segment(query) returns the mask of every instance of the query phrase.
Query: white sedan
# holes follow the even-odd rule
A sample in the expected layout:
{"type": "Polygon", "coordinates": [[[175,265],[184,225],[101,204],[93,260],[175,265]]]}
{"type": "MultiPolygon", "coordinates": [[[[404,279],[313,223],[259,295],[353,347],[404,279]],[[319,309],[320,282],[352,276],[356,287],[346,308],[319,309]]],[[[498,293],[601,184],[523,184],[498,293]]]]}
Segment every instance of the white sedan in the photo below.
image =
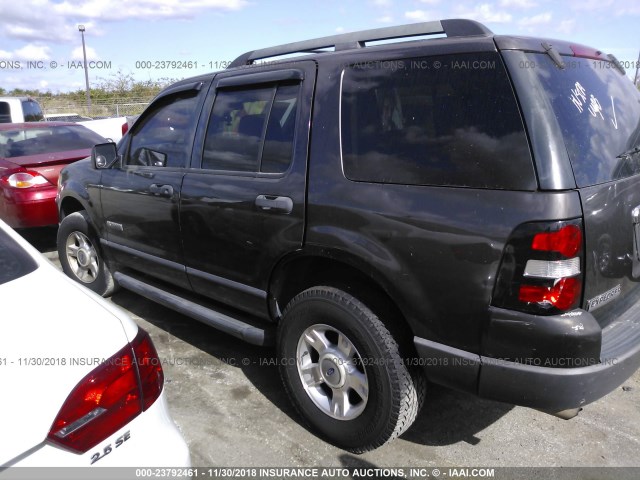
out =
{"type": "Polygon", "coordinates": [[[3,432],[0,436],[0,473],[4,467],[112,466],[125,467],[190,467],[190,458],[186,443],[170,417],[163,389],[164,379],[160,360],[148,334],[134,323],[124,312],[66,277],[4,223],[0,221],[0,422],[3,432]]]}

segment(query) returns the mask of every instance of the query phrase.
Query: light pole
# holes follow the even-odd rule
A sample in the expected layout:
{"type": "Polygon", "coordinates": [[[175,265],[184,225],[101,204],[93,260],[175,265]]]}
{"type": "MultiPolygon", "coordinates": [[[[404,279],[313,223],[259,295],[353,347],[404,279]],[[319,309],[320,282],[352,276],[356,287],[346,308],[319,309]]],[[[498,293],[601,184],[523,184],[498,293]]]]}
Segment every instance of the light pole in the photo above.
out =
{"type": "Polygon", "coordinates": [[[84,69],[86,89],[86,93],[87,105],[88,113],[91,114],[91,104],[89,84],[88,73],[87,59],[86,52],[85,41],[84,37],[85,27],[84,25],[78,25],[78,30],[81,32],[82,40],[83,55],[84,61],[84,69]]]}

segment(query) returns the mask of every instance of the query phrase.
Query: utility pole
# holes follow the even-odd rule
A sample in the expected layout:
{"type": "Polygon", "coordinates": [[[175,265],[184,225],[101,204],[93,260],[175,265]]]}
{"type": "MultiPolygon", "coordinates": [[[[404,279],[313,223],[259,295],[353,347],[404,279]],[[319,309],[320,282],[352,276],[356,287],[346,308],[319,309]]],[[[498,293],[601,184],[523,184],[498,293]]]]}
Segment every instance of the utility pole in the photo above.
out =
{"type": "Polygon", "coordinates": [[[91,115],[91,104],[89,83],[88,74],[88,69],[86,51],[84,34],[85,30],[85,25],[78,25],[78,29],[81,33],[82,39],[83,54],[84,62],[84,67],[86,90],[86,94],[88,114],[91,115]]]}

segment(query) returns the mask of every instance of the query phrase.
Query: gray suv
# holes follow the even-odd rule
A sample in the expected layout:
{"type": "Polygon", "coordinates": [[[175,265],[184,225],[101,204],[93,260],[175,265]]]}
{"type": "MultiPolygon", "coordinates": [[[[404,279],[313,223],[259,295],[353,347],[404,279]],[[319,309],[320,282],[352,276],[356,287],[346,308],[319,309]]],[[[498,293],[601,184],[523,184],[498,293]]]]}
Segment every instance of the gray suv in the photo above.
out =
{"type": "Polygon", "coordinates": [[[240,56],[225,70],[175,83],[158,96],[119,144],[96,145],[92,162],[77,162],[62,171],[58,200],[61,222],[58,241],[60,258],[66,274],[104,295],[120,285],[249,342],[277,346],[285,388],[304,420],[329,441],[352,451],[370,450],[403,433],[415,420],[428,381],[500,401],[536,408],[567,418],[620,385],[640,366],[640,95],[616,59],[590,47],[556,40],[495,35],[481,24],[467,20],[446,20],[335,36],[253,51],[240,56]]]}

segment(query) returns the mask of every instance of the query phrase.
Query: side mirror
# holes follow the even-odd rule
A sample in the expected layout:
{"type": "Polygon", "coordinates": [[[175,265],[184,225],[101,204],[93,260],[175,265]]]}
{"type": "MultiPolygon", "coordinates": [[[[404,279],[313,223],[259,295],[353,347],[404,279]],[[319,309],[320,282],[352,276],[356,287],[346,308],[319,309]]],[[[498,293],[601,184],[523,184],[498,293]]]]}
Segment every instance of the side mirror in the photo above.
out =
{"type": "Polygon", "coordinates": [[[96,169],[107,169],[113,166],[118,160],[117,148],[115,143],[106,143],[95,145],[92,150],[92,163],[96,169]]]}

